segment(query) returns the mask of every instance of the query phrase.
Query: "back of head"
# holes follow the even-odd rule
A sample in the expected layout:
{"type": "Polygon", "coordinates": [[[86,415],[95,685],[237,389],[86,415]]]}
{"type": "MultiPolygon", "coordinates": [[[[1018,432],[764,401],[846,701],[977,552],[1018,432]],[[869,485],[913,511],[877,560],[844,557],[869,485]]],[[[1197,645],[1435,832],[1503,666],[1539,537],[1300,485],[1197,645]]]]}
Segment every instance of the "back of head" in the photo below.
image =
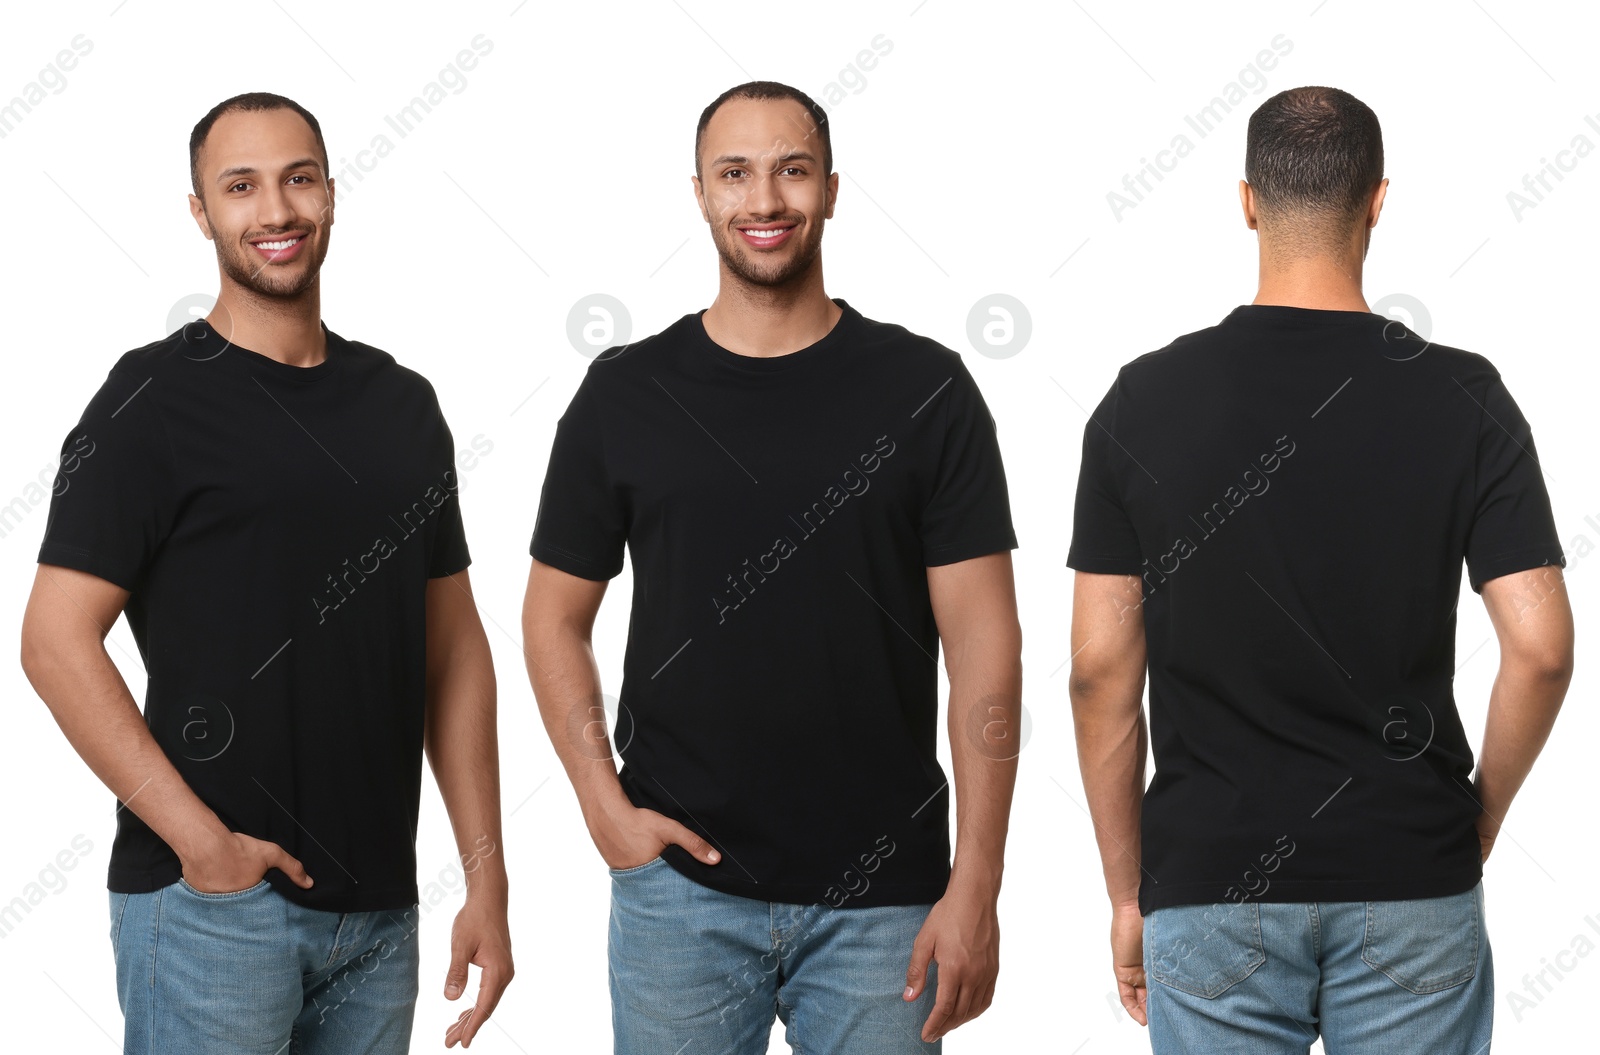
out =
{"type": "Polygon", "coordinates": [[[1258,226],[1280,249],[1295,253],[1334,251],[1347,242],[1353,226],[1360,221],[1374,190],[1383,178],[1382,133],[1375,112],[1355,97],[1337,88],[1310,86],[1286,90],[1265,101],[1252,115],[1248,124],[1245,175],[1255,194],[1258,226]]]}

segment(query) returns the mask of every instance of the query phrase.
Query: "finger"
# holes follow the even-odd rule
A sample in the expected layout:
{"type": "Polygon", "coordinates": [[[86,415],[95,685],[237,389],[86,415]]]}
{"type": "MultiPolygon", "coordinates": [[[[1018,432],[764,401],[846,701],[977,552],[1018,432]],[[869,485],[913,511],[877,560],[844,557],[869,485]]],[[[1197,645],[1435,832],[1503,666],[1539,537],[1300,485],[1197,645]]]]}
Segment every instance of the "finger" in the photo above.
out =
{"type": "Polygon", "coordinates": [[[927,969],[933,953],[933,943],[920,932],[912,944],[912,951],[906,975],[906,987],[902,998],[907,1001],[913,1001],[921,995],[926,979],[927,969]]]}
{"type": "Polygon", "coordinates": [[[956,995],[951,1016],[943,1031],[945,1033],[951,1032],[977,1015],[973,1008],[976,995],[972,981],[964,977],[956,986],[956,995]]]}
{"type": "Polygon", "coordinates": [[[1141,1025],[1146,1025],[1145,996],[1147,991],[1141,986],[1137,986],[1118,980],[1119,1000],[1129,1016],[1141,1025]]]}
{"type": "Polygon", "coordinates": [[[464,1046],[463,1033],[468,1024],[473,1013],[473,1009],[469,1008],[461,1013],[457,1020],[447,1030],[444,1045],[448,1048],[460,1043],[464,1046]]]}
{"type": "Polygon", "coordinates": [[[670,822],[672,826],[665,836],[665,841],[681,846],[699,860],[707,864],[716,864],[720,859],[720,853],[706,841],[686,826],[676,822],[670,822]]]}
{"type": "Polygon", "coordinates": [[[481,1027],[492,1014],[510,980],[510,968],[492,964],[483,967],[480,976],[480,988],[471,1019],[464,1032],[463,1043],[468,1045],[481,1027]]]}
{"type": "Polygon", "coordinates": [[[451,961],[445,978],[444,994],[448,1000],[457,1000],[465,990],[468,979],[468,964],[472,950],[463,945],[452,942],[451,961]]]}
{"type": "Polygon", "coordinates": [[[936,994],[934,1007],[924,1025],[922,1032],[922,1040],[930,1043],[940,1038],[948,1028],[954,1009],[957,990],[957,986],[941,969],[941,975],[935,987],[936,994]]]}
{"type": "Polygon", "coordinates": [[[297,885],[303,888],[309,888],[313,885],[313,881],[299,860],[286,852],[282,847],[271,843],[274,852],[269,860],[269,867],[276,867],[286,875],[297,885]]]}

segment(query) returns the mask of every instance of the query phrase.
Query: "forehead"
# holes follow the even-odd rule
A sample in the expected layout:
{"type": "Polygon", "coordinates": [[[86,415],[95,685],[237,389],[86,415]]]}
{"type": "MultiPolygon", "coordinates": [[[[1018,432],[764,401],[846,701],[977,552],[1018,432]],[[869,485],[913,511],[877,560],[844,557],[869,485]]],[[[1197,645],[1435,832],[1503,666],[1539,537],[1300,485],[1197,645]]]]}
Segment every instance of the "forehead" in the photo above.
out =
{"type": "Polygon", "coordinates": [[[803,105],[793,99],[747,99],[735,98],[726,102],[714,113],[703,134],[701,149],[704,159],[730,154],[754,158],[769,153],[779,154],[793,150],[808,151],[820,159],[822,150],[815,119],[803,105]]]}
{"type": "Polygon", "coordinates": [[[286,108],[266,111],[231,111],[218,118],[211,129],[199,153],[202,173],[245,166],[264,170],[300,158],[321,158],[321,151],[310,125],[295,111],[286,108]]]}

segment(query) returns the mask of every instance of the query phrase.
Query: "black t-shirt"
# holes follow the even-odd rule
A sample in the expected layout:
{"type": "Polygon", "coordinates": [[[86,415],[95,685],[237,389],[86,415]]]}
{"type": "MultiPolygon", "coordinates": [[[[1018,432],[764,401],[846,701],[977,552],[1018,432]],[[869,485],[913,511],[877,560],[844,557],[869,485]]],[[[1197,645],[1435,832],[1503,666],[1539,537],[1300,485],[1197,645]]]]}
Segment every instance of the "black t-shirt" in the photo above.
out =
{"type": "Polygon", "coordinates": [[[535,559],[574,575],[601,581],[620,573],[625,544],[633,564],[632,608],[616,731],[623,787],[632,802],[679,820],[722,850],[721,863],[707,867],[674,845],[664,855],[673,868],[713,889],[765,900],[855,906],[929,903],[942,896],[949,874],[948,792],[936,751],[938,640],[925,569],[1011,549],[1015,543],[994,421],[959,355],[897,326],[870,321],[839,300],[843,315],[824,339],[773,359],[741,356],[710,341],[698,314],[687,315],[659,335],[604,354],[590,368],[558,426],[530,550],[535,559]]]}
{"type": "MultiPolygon", "coordinates": [[[[416,902],[415,840],[421,779],[426,581],[467,567],[450,434],[429,382],[382,351],[326,332],[326,361],[303,369],[227,343],[205,322],[196,322],[119,360],[67,439],[39,562],[88,572],[131,591],[125,612],[148,674],[144,713],[152,734],[189,785],[230,829],[280,844],[303,863],[316,885],[304,892],[275,869],[267,877],[291,901],[321,910],[354,911],[408,907],[416,902]]],[[[180,877],[178,857],[131,809],[120,809],[108,876],[111,891],[132,893],[156,890],[180,877]]]]}
{"type": "Polygon", "coordinates": [[[1388,900],[1442,896],[1470,889],[1482,875],[1470,776],[1474,758],[1452,697],[1457,606],[1463,558],[1474,590],[1495,576],[1564,561],[1529,427],[1492,365],[1479,355],[1425,342],[1398,323],[1370,313],[1247,304],[1220,322],[1127,364],[1086,425],[1069,566],[1081,571],[1142,576],[1155,776],[1143,799],[1141,909],[1226,901],[1388,900]]]}

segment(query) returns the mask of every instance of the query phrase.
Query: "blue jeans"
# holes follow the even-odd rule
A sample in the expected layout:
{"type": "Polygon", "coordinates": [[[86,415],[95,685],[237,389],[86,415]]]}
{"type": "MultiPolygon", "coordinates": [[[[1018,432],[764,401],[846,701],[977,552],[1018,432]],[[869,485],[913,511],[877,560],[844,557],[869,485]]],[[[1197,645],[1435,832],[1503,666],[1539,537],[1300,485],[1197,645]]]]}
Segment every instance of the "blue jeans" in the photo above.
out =
{"type": "Polygon", "coordinates": [[[417,912],[410,910],[339,913],[299,907],[277,893],[265,880],[241,892],[202,893],[181,880],[150,893],[110,894],[111,928],[120,1003],[125,1017],[124,1055],[403,1055],[408,1051],[418,984],[417,912]]]}
{"type": "Polygon", "coordinates": [[[684,876],[659,857],[636,868],[613,870],[608,950],[615,1055],[759,1055],[767,1051],[775,1016],[784,1023],[789,1046],[803,1055],[923,1055],[940,1052],[942,1043],[924,1043],[919,1036],[935,999],[936,968],[930,964],[929,982],[914,1003],[902,1000],[912,944],[932,906],[840,907],[766,902],[712,890],[684,876]]]}
{"type": "Polygon", "coordinates": [[[1305,1055],[1320,1031],[1328,1055],[1488,1055],[1493,1019],[1493,978],[1481,883],[1468,892],[1439,898],[1369,902],[1261,903],[1194,905],[1157,909],[1145,917],[1143,931],[1150,1037],[1154,1054],[1226,1052],[1239,1055],[1305,1055]]]}

